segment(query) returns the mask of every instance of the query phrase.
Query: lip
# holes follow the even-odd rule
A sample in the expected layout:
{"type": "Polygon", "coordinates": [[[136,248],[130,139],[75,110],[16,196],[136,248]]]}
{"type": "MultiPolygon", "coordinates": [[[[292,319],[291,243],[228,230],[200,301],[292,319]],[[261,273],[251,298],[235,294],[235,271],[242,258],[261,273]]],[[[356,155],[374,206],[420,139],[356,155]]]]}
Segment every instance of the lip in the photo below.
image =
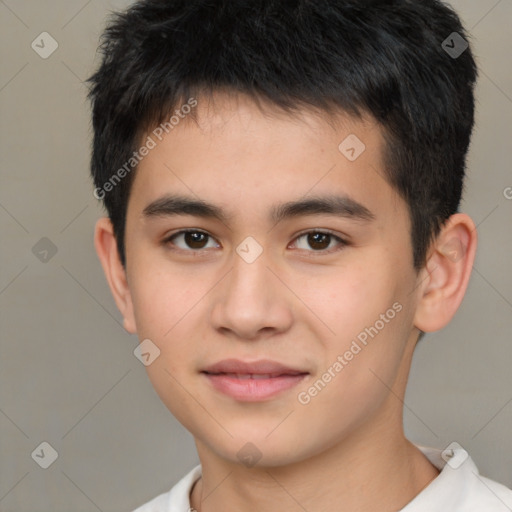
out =
{"type": "Polygon", "coordinates": [[[252,362],[246,362],[236,359],[226,359],[218,362],[203,369],[203,372],[215,374],[223,373],[244,374],[253,374],[258,375],[267,374],[271,374],[275,376],[282,375],[294,375],[308,373],[307,371],[296,368],[289,367],[278,362],[266,359],[252,362]]]}
{"type": "Polygon", "coordinates": [[[263,401],[271,398],[298,385],[309,373],[304,370],[287,366],[272,360],[262,360],[251,362],[246,362],[234,359],[226,359],[218,362],[200,371],[215,389],[239,401],[263,401]]]}

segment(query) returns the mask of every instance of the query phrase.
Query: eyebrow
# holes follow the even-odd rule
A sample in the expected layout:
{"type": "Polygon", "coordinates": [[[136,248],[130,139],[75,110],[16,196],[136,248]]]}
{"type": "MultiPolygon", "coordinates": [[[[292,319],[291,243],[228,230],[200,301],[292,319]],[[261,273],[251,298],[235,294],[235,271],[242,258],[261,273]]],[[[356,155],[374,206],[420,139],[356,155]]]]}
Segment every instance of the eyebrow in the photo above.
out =
{"type": "MultiPolygon", "coordinates": [[[[301,216],[327,214],[355,220],[370,221],[374,220],[375,216],[368,208],[346,195],[328,195],[326,196],[317,196],[278,204],[271,207],[269,217],[270,222],[278,223],[284,220],[301,216]]],[[[232,216],[223,211],[220,207],[202,200],[179,195],[166,195],[148,204],[143,211],[143,217],[146,218],[188,215],[206,218],[216,219],[223,223],[228,224],[232,216]]]]}

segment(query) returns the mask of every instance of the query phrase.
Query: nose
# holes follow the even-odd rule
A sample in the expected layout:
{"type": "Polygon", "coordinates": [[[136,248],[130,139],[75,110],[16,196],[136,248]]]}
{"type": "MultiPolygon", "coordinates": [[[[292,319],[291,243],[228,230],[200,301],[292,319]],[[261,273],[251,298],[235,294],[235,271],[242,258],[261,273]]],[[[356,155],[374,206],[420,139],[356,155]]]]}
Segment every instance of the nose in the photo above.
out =
{"type": "Polygon", "coordinates": [[[255,340],[265,336],[284,332],[289,329],[293,321],[293,311],[292,306],[293,296],[276,276],[279,272],[269,267],[269,262],[264,252],[257,260],[251,263],[247,262],[235,253],[233,257],[233,268],[215,290],[214,301],[211,319],[214,327],[225,335],[230,335],[234,338],[249,340],[255,340]]]}

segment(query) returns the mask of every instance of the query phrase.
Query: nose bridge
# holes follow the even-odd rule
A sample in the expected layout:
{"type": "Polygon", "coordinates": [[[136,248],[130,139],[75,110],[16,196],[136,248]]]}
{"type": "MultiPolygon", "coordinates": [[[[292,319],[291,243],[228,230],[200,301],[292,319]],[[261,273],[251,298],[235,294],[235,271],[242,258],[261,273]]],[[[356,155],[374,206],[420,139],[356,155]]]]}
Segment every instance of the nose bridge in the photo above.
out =
{"type": "Polygon", "coordinates": [[[233,295],[235,298],[239,296],[251,300],[251,297],[264,292],[261,288],[263,283],[267,282],[269,273],[267,266],[271,265],[269,258],[269,252],[253,236],[246,236],[234,249],[232,256],[232,270],[228,279],[228,293],[233,295]]]}
{"type": "Polygon", "coordinates": [[[241,337],[252,338],[256,337],[258,332],[264,328],[285,329],[291,321],[291,309],[289,305],[289,299],[285,295],[285,290],[269,269],[271,263],[266,252],[257,248],[250,240],[245,243],[240,244],[233,255],[231,270],[224,280],[216,295],[212,318],[214,325],[218,328],[228,329],[236,333],[241,337]]]}
{"type": "Polygon", "coordinates": [[[247,253],[242,252],[248,247],[241,243],[233,257],[233,267],[228,278],[227,283],[226,297],[228,300],[243,301],[247,303],[252,303],[252,307],[262,307],[267,304],[269,288],[269,279],[272,275],[268,268],[269,264],[267,254],[262,251],[258,256],[255,252],[253,248],[249,247],[247,253]]]}

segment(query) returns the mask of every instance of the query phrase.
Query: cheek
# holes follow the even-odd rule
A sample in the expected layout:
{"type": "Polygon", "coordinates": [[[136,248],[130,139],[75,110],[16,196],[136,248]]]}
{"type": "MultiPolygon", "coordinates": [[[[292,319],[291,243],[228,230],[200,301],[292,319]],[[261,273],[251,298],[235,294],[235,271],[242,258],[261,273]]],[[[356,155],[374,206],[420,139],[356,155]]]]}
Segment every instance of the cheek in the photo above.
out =
{"type": "Polygon", "coordinates": [[[390,396],[390,390],[401,370],[405,348],[402,310],[379,331],[372,330],[375,321],[360,324],[362,318],[358,318],[358,325],[351,325],[352,332],[357,333],[352,336],[342,330],[342,325],[338,323],[339,333],[326,347],[324,363],[318,367],[318,371],[308,384],[299,390],[303,393],[300,398],[299,411],[303,411],[301,425],[308,425],[311,432],[322,431],[324,443],[328,444],[337,440],[340,435],[347,435],[375,415],[390,396]],[[365,336],[357,337],[362,332],[365,336]]]}
{"type": "MultiPolygon", "coordinates": [[[[343,349],[343,342],[348,342],[380,319],[380,315],[386,313],[398,299],[400,285],[392,278],[393,274],[387,267],[385,263],[373,264],[366,262],[360,262],[356,264],[347,264],[315,276],[310,279],[295,279],[294,290],[306,306],[317,315],[318,324],[323,323],[330,331],[323,329],[321,339],[325,340],[333,349],[343,349]]],[[[312,317],[310,312],[307,317],[312,317]]]]}
{"type": "Polygon", "coordinates": [[[320,376],[329,371],[336,375],[329,386],[334,393],[339,393],[341,402],[349,401],[356,409],[360,399],[386,389],[378,378],[386,382],[392,380],[401,362],[411,322],[411,318],[404,305],[406,297],[406,283],[397,282],[392,271],[383,262],[379,265],[355,266],[331,279],[324,278],[316,281],[317,286],[305,285],[299,291],[305,303],[309,305],[313,311],[318,312],[322,322],[316,322],[318,329],[315,336],[323,346],[323,350],[316,350],[319,356],[317,371],[320,376]]]}
{"type": "Polygon", "coordinates": [[[149,378],[154,389],[169,411],[187,428],[193,428],[194,418],[203,414],[192,397],[198,394],[190,383],[191,375],[194,370],[193,364],[198,348],[198,337],[196,331],[201,323],[196,316],[200,310],[199,300],[209,288],[182,274],[158,272],[139,273],[137,279],[133,279],[132,295],[138,332],[140,340],[148,338],[158,347],[159,355],[146,369],[149,378]]]}
{"type": "MultiPolygon", "coordinates": [[[[183,388],[190,379],[194,369],[193,364],[197,355],[199,339],[198,327],[205,324],[197,317],[201,309],[200,299],[204,296],[208,289],[207,285],[202,285],[187,276],[170,273],[166,275],[161,272],[139,274],[133,285],[132,295],[139,340],[149,339],[158,347],[159,355],[152,364],[145,368],[156,392],[172,413],[180,417],[181,404],[189,399],[183,388]]],[[[188,404],[186,408],[191,409],[192,404],[188,404]]]]}
{"type": "Polygon", "coordinates": [[[183,319],[187,317],[198,302],[208,291],[208,283],[184,271],[178,272],[171,269],[166,270],[142,271],[137,273],[130,286],[139,336],[149,338],[153,337],[164,345],[167,339],[172,337],[173,332],[183,319]]]}

